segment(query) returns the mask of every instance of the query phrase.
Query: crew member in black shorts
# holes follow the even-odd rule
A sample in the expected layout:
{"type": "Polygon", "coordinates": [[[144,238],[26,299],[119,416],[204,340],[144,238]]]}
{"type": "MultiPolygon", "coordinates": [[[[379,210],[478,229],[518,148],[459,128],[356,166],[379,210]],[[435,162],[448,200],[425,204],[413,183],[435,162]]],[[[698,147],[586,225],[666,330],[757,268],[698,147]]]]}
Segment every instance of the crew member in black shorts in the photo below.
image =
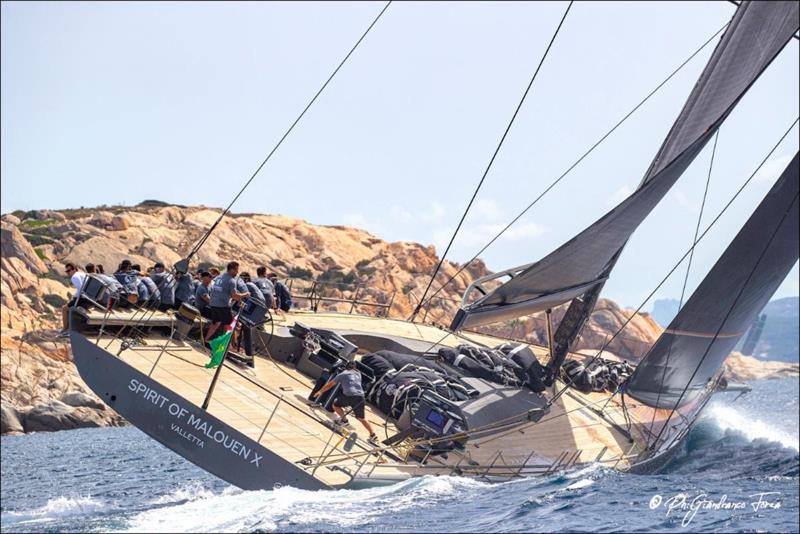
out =
{"type": "Polygon", "coordinates": [[[365,397],[362,385],[362,376],[353,360],[346,364],[345,370],[335,376],[316,393],[315,398],[337,385],[341,386],[333,402],[333,408],[339,417],[337,424],[342,425],[348,424],[343,408],[349,407],[354,415],[370,434],[368,440],[372,445],[377,445],[377,437],[370,424],[365,417],[365,397]]]}
{"type": "Polygon", "coordinates": [[[213,280],[209,289],[210,295],[211,318],[213,322],[206,335],[206,341],[213,339],[217,330],[221,327],[220,334],[224,334],[228,325],[233,321],[233,314],[231,308],[232,301],[236,301],[241,300],[250,296],[248,292],[239,292],[237,289],[237,282],[239,267],[239,263],[233,261],[228,263],[226,271],[213,280]]]}

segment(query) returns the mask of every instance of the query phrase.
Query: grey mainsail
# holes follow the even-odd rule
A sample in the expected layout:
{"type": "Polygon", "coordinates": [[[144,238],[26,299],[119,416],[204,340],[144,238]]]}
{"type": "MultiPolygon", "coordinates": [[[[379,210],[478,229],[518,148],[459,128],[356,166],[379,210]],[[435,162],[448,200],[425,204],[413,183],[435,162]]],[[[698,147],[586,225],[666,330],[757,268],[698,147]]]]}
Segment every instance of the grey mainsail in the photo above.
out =
{"type": "Polygon", "coordinates": [[[450,325],[453,330],[510,319],[544,310],[575,299],[588,292],[594,296],[585,302],[570,321],[573,325],[581,323],[589,313],[599,291],[630,236],[669,190],[695,158],[750,87],[780,52],[800,25],[798,3],[794,1],[776,2],[742,2],[693,89],[683,109],[671,129],[639,187],[633,194],[585,230],[544,258],[515,274],[512,279],[471,304],[464,304],[450,325]]]}
{"type": "Polygon", "coordinates": [[[792,161],[682,309],[637,367],[626,388],[629,395],[649,406],[669,409],[678,408],[694,398],[717,372],[740,338],[756,318],[797,260],[800,249],[798,210],[798,196],[800,188],[800,171],[799,154],[792,161]]]}

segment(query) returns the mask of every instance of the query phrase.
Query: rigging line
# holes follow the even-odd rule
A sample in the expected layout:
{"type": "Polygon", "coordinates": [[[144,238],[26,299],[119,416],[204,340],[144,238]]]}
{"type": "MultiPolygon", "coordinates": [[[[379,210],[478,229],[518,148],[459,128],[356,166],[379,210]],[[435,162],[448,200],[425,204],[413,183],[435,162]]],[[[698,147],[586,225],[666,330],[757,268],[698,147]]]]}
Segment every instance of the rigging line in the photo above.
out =
{"type": "Polygon", "coordinates": [[[253,173],[241,189],[217,219],[192,249],[186,259],[188,261],[194,256],[241,195],[254,179],[256,176],[266,164],[321,94],[357,48],[392,3],[392,0],[389,0],[346,55],[311,99],[302,111],[286,131],[280,139],[253,173]]]}
{"type": "Polygon", "coordinates": [[[798,194],[795,194],[793,199],[782,216],[780,221],[775,227],[770,237],[741,287],[734,301],[723,319],[691,376],[671,411],[660,432],[654,441],[653,446],[656,445],[666,429],[672,416],[676,411],[689,387],[710,351],[713,345],[726,323],[759,265],[763,259],[772,242],[788,216],[792,207],[798,200],[798,194]]]}
{"type": "MultiPolygon", "coordinates": [[[[720,130],[717,129],[714,139],[704,192],[692,243],[696,244],[704,211],[713,168],[714,159],[720,130]]],[[[682,287],[678,310],[682,308],[694,253],[694,248],[692,248],[690,253],[682,287]]],[[[661,380],[663,385],[672,350],[674,341],[674,336],[670,343],[661,380]]],[[[657,412],[654,409],[649,431],[652,435],[652,430],[657,412]]],[[[663,387],[660,387],[658,392],[656,405],[660,404],[660,398],[663,387]]]]}
{"type": "Polygon", "coordinates": [[[545,51],[507,126],[487,166],[484,171],[482,176],[445,250],[432,274],[425,290],[417,306],[409,319],[413,322],[420,310],[427,294],[447,255],[467,215],[493,164],[530,90],[573,4],[574,0],[570,1],[545,51]]]}
{"type": "Polygon", "coordinates": [[[537,197],[468,261],[461,266],[458,270],[427,299],[427,303],[436,296],[473,262],[523,216],[532,208],[552,189],[587,157],[643,105],[693,59],[728,26],[730,22],[726,23],[709,38],[662,81],[656,87],[625,115],[568,168],[537,197]]]}
{"type": "MultiPolygon", "coordinates": [[[[735,200],[752,180],[767,161],[800,120],[799,116],[786,131],[759,164],[750,176],[735,193],[697,239],[687,252],[683,255],[639,306],[630,316],[603,345],[589,362],[584,365],[588,368],[593,362],[597,360],[602,353],[608,346],[622,331],[642,309],[645,305],[677,269],[683,261],[706,235],[732,204],[735,200]]],[[[570,379],[558,393],[547,404],[551,404],[567,390],[572,383],[574,379],[570,379]]]]}

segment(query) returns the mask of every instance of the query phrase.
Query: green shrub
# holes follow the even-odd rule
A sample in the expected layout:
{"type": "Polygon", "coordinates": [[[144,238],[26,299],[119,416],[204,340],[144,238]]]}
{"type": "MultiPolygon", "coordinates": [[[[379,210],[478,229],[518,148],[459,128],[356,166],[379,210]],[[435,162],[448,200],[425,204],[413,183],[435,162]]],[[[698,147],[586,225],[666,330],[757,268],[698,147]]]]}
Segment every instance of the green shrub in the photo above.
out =
{"type": "Polygon", "coordinates": [[[332,268],[322,273],[318,279],[321,282],[340,285],[352,285],[358,282],[358,278],[355,272],[351,271],[346,274],[339,268],[332,268]]]}
{"type": "Polygon", "coordinates": [[[36,234],[22,233],[23,237],[34,247],[36,247],[47,244],[51,244],[55,241],[51,238],[46,236],[36,234]]]}
{"type": "Polygon", "coordinates": [[[136,205],[138,207],[166,207],[172,205],[163,201],[152,199],[148,199],[143,201],[136,205]]]}
{"type": "Polygon", "coordinates": [[[369,267],[365,268],[359,269],[358,274],[361,276],[366,276],[368,277],[375,273],[378,269],[375,267],[369,267]]]}
{"type": "Polygon", "coordinates": [[[279,259],[272,259],[271,261],[270,259],[270,264],[274,267],[286,267],[286,263],[283,261],[279,259]]]}
{"type": "Polygon", "coordinates": [[[402,291],[404,295],[407,295],[416,287],[411,285],[407,285],[402,288],[402,291]]]}
{"type": "Polygon", "coordinates": [[[356,266],[356,270],[360,271],[368,265],[369,265],[370,261],[371,260],[365,259],[358,262],[357,262],[356,266]]]}
{"type": "Polygon", "coordinates": [[[41,260],[46,261],[49,259],[44,252],[39,248],[34,248],[34,250],[37,255],[41,260]]]}
{"type": "Polygon", "coordinates": [[[313,274],[310,270],[298,267],[291,267],[288,272],[288,276],[291,278],[295,278],[303,280],[313,280],[313,274]]]}
{"type": "Polygon", "coordinates": [[[56,294],[48,294],[43,297],[43,299],[46,303],[56,308],[60,308],[68,302],[60,296],[56,294]]]}
{"type": "Polygon", "coordinates": [[[69,285],[70,281],[69,278],[60,274],[54,270],[50,270],[42,275],[42,278],[52,279],[53,280],[69,285]]]}
{"type": "Polygon", "coordinates": [[[51,219],[37,220],[31,219],[27,219],[22,221],[19,226],[24,229],[30,229],[48,226],[56,222],[51,219]]]}

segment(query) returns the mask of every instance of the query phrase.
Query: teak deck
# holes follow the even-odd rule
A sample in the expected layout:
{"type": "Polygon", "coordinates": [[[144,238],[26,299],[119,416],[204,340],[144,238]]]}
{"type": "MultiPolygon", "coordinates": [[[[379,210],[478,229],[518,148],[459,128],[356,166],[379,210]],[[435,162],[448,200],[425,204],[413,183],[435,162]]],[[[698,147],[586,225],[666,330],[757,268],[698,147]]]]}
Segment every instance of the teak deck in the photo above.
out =
{"type": "MultiPolygon", "coordinates": [[[[290,462],[311,461],[306,469],[329,486],[339,486],[349,483],[357,471],[360,478],[400,479],[415,475],[460,473],[495,478],[540,474],[573,465],[594,462],[624,468],[640,453],[644,438],[640,423],[631,427],[632,443],[624,433],[625,423],[620,404],[607,393],[584,394],[572,389],[558,399],[549,413],[536,423],[527,422],[491,435],[472,439],[467,443],[465,453],[451,452],[447,460],[434,457],[424,466],[414,461],[398,462],[388,455],[367,454],[372,449],[360,438],[349,454],[341,448],[343,438],[329,427],[333,417],[320,407],[312,408],[304,404],[314,382],[292,366],[259,356],[253,370],[226,361],[207,411],[290,462]],[[599,409],[605,407],[603,416],[591,410],[599,409]],[[323,456],[325,465],[316,465],[323,456]]],[[[210,356],[198,346],[172,341],[162,334],[148,334],[142,344],[123,350],[118,357],[198,406],[202,405],[215,371],[204,368],[210,356]]],[[[470,341],[492,347],[504,341],[487,335],[464,333],[457,337],[430,325],[347,314],[292,312],[275,318],[275,328],[290,326],[299,321],[311,327],[386,335],[451,346],[470,341]]],[[[371,406],[367,406],[367,416],[382,440],[396,433],[396,427],[371,406]]],[[[99,345],[115,355],[121,343],[109,334],[102,334],[99,345]]],[[[131,311],[113,312],[115,323],[138,322],[131,311]]],[[[102,320],[103,312],[88,312],[90,324],[102,320]]],[[[364,438],[367,432],[353,419],[352,429],[364,438]]],[[[546,348],[532,346],[538,357],[546,354],[546,348]]],[[[159,323],[167,318],[155,313],[159,323]]]]}

